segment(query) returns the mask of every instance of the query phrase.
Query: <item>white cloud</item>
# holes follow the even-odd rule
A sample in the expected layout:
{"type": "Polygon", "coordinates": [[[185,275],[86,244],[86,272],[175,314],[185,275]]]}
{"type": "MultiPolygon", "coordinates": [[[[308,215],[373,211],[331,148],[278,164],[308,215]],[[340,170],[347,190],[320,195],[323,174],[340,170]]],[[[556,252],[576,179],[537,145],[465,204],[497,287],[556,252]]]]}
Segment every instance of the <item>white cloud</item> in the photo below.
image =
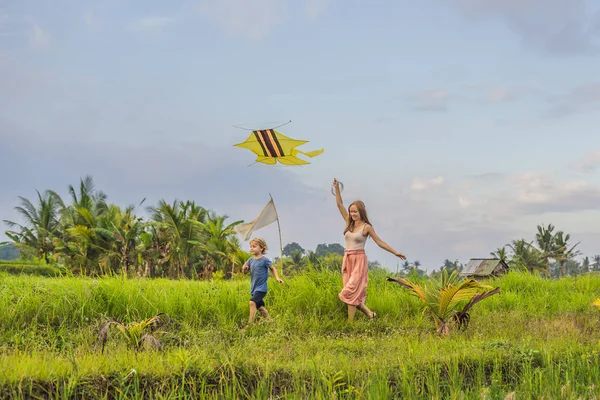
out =
{"type": "Polygon", "coordinates": [[[465,209],[470,207],[471,205],[472,207],[472,202],[468,200],[468,199],[461,196],[459,196],[458,201],[460,208],[465,209]]]}
{"type": "Polygon", "coordinates": [[[584,0],[450,0],[449,3],[458,9],[471,19],[497,19],[502,21],[514,32],[520,36],[526,45],[549,53],[560,54],[569,54],[598,52],[599,48],[595,42],[598,35],[598,29],[595,25],[594,19],[599,17],[591,12],[590,7],[591,2],[584,0]]]}
{"type": "Polygon", "coordinates": [[[490,92],[488,96],[488,100],[493,101],[505,101],[512,100],[515,98],[514,94],[509,91],[505,89],[495,89],[490,92]]]}
{"type": "Polygon", "coordinates": [[[309,18],[313,21],[318,19],[323,13],[327,7],[329,0],[306,0],[306,11],[309,18]]]}
{"type": "Polygon", "coordinates": [[[435,91],[431,93],[431,98],[435,100],[441,100],[446,98],[447,97],[447,93],[444,91],[435,91]]]}
{"type": "Polygon", "coordinates": [[[412,97],[416,100],[425,101],[441,101],[447,98],[448,96],[447,92],[443,90],[427,90],[429,91],[424,91],[415,93],[412,97]]]}
{"type": "Polygon", "coordinates": [[[94,23],[94,12],[93,10],[89,10],[84,13],[82,18],[84,23],[88,26],[92,26],[94,23]]]}
{"type": "MultiPolygon", "coordinates": [[[[401,238],[400,245],[405,248],[410,259],[423,259],[427,261],[426,267],[432,268],[431,258],[423,254],[433,247],[439,259],[448,258],[452,260],[456,258],[464,262],[470,257],[488,256],[490,251],[524,235],[535,235],[536,225],[549,218],[572,232],[577,232],[575,224],[565,225],[561,222],[588,213],[596,213],[600,202],[600,187],[587,181],[563,179],[559,171],[530,171],[521,173],[487,173],[467,177],[461,181],[455,182],[444,179],[444,192],[426,190],[442,185],[440,177],[428,180],[413,179],[409,194],[397,192],[383,198],[369,199],[368,205],[377,211],[371,213],[378,216],[377,227],[388,237],[395,238],[390,241],[394,247],[394,240],[401,238]]],[[[382,260],[387,260],[385,254],[378,255],[382,260]]]]}
{"type": "Polygon", "coordinates": [[[260,40],[266,37],[274,26],[283,22],[284,18],[284,3],[280,0],[255,0],[251,1],[243,0],[201,0],[199,8],[199,11],[218,24],[224,27],[229,34],[234,35],[244,36],[254,40],[260,40]]]}
{"type": "Polygon", "coordinates": [[[524,86],[516,86],[512,87],[496,88],[489,92],[487,96],[487,100],[491,102],[509,102],[519,100],[523,98],[524,96],[538,92],[538,91],[530,87],[524,86]]]}
{"type": "Polygon", "coordinates": [[[167,17],[145,17],[137,20],[131,23],[129,27],[130,30],[138,32],[151,31],[161,31],[167,26],[175,22],[176,20],[175,18],[167,17]]]}
{"type": "MultiPolygon", "coordinates": [[[[231,35],[245,37],[252,40],[259,41],[267,37],[272,31],[274,27],[283,23],[286,19],[289,6],[297,6],[293,2],[282,0],[255,0],[251,1],[241,0],[200,0],[198,10],[209,19],[224,28],[227,33],[231,35]]],[[[304,4],[304,11],[308,20],[315,21],[320,18],[327,9],[332,0],[306,0],[304,4]]]]}
{"type": "Polygon", "coordinates": [[[488,183],[482,182],[475,182],[471,188],[461,192],[460,196],[468,196],[472,204],[471,209],[476,209],[482,215],[486,215],[493,220],[504,219],[514,221],[522,217],[530,215],[541,215],[549,212],[570,213],[597,209],[597,205],[600,201],[600,187],[584,181],[578,181],[562,180],[556,171],[531,171],[527,172],[506,175],[503,179],[488,183]]]}
{"type": "Polygon", "coordinates": [[[423,191],[436,186],[443,184],[444,180],[443,176],[439,176],[428,180],[422,180],[418,178],[413,178],[411,185],[411,191],[416,192],[423,191]]]}
{"type": "Polygon", "coordinates": [[[546,113],[547,117],[555,118],[568,116],[576,113],[590,111],[597,111],[600,106],[600,81],[590,82],[578,85],[569,92],[565,94],[552,97],[548,97],[548,101],[554,104],[546,113]]]}
{"type": "Polygon", "coordinates": [[[525,172],[511,177],[509,181],[516,185],[516,193],[518,201],[527,204],[539,204],[547,202],[552,195],[551,191],[554,187],[555,183],[551,181],[549,174],[536,172],[525,172]]]}
{"type": "Polygon", "coordinates": [[[45,31],[36,23],[32,23],[32,26],[29,35],[29,43],[31,47],[39,49],[47,48],[50,43],[50,35],[45,31]]]}
{"type": "Polygon", "coordinates": [[[443,90],[427,90],[414,93],[408,97],[409,101],[414,104],[414,109],[420,111],[446,111],[447,107],[448,93],[443,90]]]}
{"type": "Polygon", "coordinates": [[[582,159],[572,164],[572,168],[584,172],[590,172],[595,170],[598,165],[600,165],[600,149],[588,154],[588,155],[582,159]]]}

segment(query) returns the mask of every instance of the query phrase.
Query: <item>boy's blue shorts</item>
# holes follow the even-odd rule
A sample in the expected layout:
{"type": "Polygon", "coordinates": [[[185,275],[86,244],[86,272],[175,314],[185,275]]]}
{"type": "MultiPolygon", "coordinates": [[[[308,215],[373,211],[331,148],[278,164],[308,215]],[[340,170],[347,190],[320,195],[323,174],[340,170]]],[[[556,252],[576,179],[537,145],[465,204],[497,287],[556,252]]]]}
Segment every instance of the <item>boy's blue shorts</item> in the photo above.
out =
{"type": "Polygon", "coordinates": [[[264,297],[266,296],[267,292],[255,291],[250,300],[254,302],[256,305],[257,309],[263,307],[265,304],[263,300],[264,297]]]}

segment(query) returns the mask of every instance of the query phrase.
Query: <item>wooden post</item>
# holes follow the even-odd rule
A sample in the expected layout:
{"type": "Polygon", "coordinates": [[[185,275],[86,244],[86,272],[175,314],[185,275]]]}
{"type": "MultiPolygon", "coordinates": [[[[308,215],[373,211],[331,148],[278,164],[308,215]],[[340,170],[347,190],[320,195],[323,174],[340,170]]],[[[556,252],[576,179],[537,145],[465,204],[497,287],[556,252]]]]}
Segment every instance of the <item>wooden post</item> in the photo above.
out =
{"type": "Polygon", "coordinates": [[[277,218],[276,217],[278,228],[279,237],[280,243],[280,263],[281,261],[280,275],[283,276],[283,264],[282,245],[282,241],[280,225],[279,217],[277,211],[275,204],[272,197],[270,193],[269,194],[270,198],[273,203],[273,206],[275,210],[277,218]]]}

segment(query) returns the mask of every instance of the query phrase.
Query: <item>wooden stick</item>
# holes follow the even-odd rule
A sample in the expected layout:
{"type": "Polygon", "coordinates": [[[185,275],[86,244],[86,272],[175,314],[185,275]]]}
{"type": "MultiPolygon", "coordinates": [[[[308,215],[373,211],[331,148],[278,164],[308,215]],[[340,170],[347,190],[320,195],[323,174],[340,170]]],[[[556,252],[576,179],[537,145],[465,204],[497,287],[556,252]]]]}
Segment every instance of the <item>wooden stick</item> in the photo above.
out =
{"type": "Polygon", "coordinates": [[[282,277],[283,275],[283,264],[282,245],[282,241],[280,225],[279,217],[277,211],[275,204],[272,197],[270,193],[269,194],[269,195],[273,204],[276,213],[277,219],[276,217],[278,228],[279,237],[280,243],[280,258],[281,266],[280,273],[282,277]]]}

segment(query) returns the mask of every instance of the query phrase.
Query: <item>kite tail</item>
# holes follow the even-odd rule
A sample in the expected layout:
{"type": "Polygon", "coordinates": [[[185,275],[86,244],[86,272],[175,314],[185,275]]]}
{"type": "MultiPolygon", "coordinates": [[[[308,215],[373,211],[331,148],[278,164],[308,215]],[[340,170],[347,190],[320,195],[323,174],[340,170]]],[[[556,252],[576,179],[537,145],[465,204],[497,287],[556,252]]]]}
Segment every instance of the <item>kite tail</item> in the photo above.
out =
{"type": "Polygon", "coordinates": [[[302,154],[308,157],[312,158],[317,156],[323,153],[325,149],[321,149],[308,152],[304,152],[296,149],[292,149],[291,154],[293,156],[297,156],[298,154],[302,154]]]}

